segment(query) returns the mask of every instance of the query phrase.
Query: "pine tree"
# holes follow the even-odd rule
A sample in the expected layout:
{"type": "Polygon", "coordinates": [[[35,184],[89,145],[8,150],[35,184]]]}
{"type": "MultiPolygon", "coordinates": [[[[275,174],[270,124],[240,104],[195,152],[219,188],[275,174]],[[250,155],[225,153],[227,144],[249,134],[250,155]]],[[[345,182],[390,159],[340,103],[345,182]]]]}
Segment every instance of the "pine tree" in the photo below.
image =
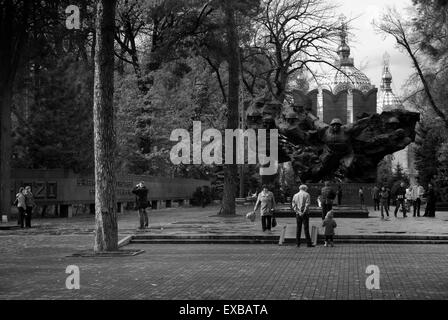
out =
{"type": "Polygon", "coordinates": [[[94,113],[95,180],[95,241],[94,248],[95,252],[114,251],[118,249],[118,227],[117,223],[115,163],[116,157],[116,147],[114,121],[114,108],[113,104],[114,88],[114,36],[116,0],[99,0],[97,6],[96,44],[95,55],[94,113]]]}

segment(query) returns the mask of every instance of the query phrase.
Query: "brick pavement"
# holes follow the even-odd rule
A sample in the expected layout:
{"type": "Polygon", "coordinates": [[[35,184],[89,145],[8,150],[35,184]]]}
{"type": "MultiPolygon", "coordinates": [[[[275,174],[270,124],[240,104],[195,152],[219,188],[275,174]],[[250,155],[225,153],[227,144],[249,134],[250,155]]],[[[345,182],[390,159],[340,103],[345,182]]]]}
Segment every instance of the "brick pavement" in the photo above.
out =
{"type": "MultiPolygon", "coordinates": [[[[212,206],[204,208],[175,208],[152,211],[150,215],[150,232],[160,234],[246,234],[257,235],[262,234],[259,215],[254,223],[249,222],[244,216],[252,207],[237,206],[237,216],[230,218],[217,217],[219,207],[212,206]]],[[[388,234],[435,235],[448,236],[448,212],[436,212],[436,218],[419,217],[419,218],[409,217],[405,219],[401,217],[396,218],[392,217],[388,220],[381,220],[379,212],[370,209],[369,219],[337,218],[338,226],[336,233],[342,235],[388,234]]],[[[65,218],[53,219],[34,219],[33,224],[36,228],[29,230],[0,230],[0,235],[35,234],[61,235],[66,234],[92,234],[94,229],[94,216],[85,216],[69,219],[65,218]]],[[[131,212],[126,214],[120,214],[118,222],[119,226],[119,232],[121,237],[139,232],[136,230],[138,223],[138,213],[131,212]]],[[[281,226],[287,224],[295,224],[295,218],[278,218],[279,226],[273,230],[275,234],[279,234],[281,226]]],[[[311,218],[310,225],[320,226],[321,222],[320,218],[311,218]]]]}
{"type": "Polygon", "coordinates": [[[287,300],[334,299],[448,299],[448,275],[446,271],[448,257],[446,245],[338,245],[334,248],[297,248],[293,246],[256,245],[132,245],[126,248],[142,248],[146,253],[133,257],[94,258],[66,257],[76,251],[92,247],[92,235],[75,234],[71,235],[53,235],[41,234],[24,236],[0,236],[0,299],[185,299],[189,300],[226,299],[276,299],[287,300]],[[81,290],[65,290],[65,267],[73,264],[79,266],[81,274],[81,290]],[[365,286],[367,265],[376,264],[380,269],[380,290],[367,290],[365,286]]]}
{"type": "MultiPolygon", "coordinates": [[[[0,299],[198,299],[279,299],[283,300],[318,299],[448,299],[448,293],[448,257],[446,245],[352,244],[339,244],[334,248],[315,247],[298,249],[293,246],[259,245],[223,245],[183,244],[131,245],[125,248],[141,248],[145,250],[144,254],[133,257],[99,258],[76,258],[67,256],[81,250],[93,248],[93,216],[68,219],[38,219],[34,221],[35,228],[28,230],[0,230],[0,299]],[[81,291],[70,291],[65,288],[65,268],[71,264],[79,265],[81,272],[81,291]],[[365,268],[371,264],[379,265],[381,275],[381,290],[373,291],[365,289],[365,268]]],[[[222,234],[261,234],[259,218],[254,224],[243,218],[249,207],[238,207],[238,216],[233,218],[216,217],[218,207],[208,207],[204,209],[191,208],[169,209],[151,212],[150,219],[152,226],[150,233],[171,234],[217,233],[222,234]]],[[[340,235],[346,232],[354,234],[389,232],[404,233],[447,234],[448,213],[437,213],[436,219],[424,218],[393,219],[381,222],[376,211],[370,219],[338,219],[340,235]]],[[[136,232],[137,215],[133,213],[119,216],[119,228],[120,238],[136,232]]],[[[293,223],[293,219],[279,219],[280,224],[293,223]]],[[[319,224],[319,219],[312,219],[310,224],[319,224]]]]}

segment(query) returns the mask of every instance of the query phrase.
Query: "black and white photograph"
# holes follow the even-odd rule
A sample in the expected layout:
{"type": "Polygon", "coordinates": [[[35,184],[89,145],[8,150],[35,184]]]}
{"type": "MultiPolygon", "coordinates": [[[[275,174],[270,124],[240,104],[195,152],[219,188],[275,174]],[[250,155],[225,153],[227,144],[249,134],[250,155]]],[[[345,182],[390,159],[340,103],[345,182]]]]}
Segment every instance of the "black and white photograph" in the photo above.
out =
{"type": "Polygon", "coordinates": [[[162,309],[166,319],[275,318],[284,303],[297,312],[305,301],[431,301],[448,299],[448,0],[0,0],[0,302],[47,300],[171,302],[162,309]]]}

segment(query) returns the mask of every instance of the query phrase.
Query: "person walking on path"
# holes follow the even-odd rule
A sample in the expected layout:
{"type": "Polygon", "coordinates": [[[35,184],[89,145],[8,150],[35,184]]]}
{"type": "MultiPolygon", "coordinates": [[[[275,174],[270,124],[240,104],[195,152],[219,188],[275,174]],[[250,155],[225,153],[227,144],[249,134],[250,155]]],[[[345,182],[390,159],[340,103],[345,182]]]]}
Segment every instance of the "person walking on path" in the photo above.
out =
{"type": "Polygon", "coordinates": [[[387,203],[387,207],[388,211],[390,210],[391,196],[391,189],[388,187],[385,188],[388,193],[387,203]]]}
{"type": "Polygon", "coordinates": [[[322,220],[324,220],[326,215],[328,211],[332,210],[333,202],[334,198],[335,200],[336,195],[335,191],[330,187],[330,182],[326,181],[323,188],[321,189],[322,213],[322,220]]]}
{"type": "Polygon", "coordinates": [[[405,219],[407,217],[406,213],[405,200],[406,191],[404,182],[401,182],[399,188],[398,186],[397,190],[395,194],[396,202],[396,207],[394,212],[394,216],[397,217],[397,213],[401,205],[403,216],[405,219]]]}
{"type": "Polygon", "coordinates": [[[296,237],[297,247],[300,247],[302,224],[304,229],[306,241],[308,247],[315,247],[313,246],[309,230],[309,209],[311,201],[309,193],[307,192],[308,188],[306,185],[301,185],[299,188],[300,191],[296,194],[294,196],[292,200],[292,207],[296,215],[297,229],[296,233],[296,237]]]}
{"type": "Polygon", "coordinates": [[[374,204],[374,211],[379,210],[380,210],[380,197],[379,195],[380,191],[379,187],[375,185],[372,190],[372,197],[374,204]]]}
{"type": "Polygon", "coordinates": [[[436,191],[435,191],[433,186],[430,182],[428,185],[428,189],[426,193],[427,203],[424,216],[427,217],[435,217],[435,215],[437,196],[436,191]]]}
{"type": "Polygon", "coordinates": [[[144,184],[144,182],[140,182],[140,183],[136,185],[132,191],[132,193],[136,195],[136,207],[139,213],[140,226],[139,229],[142,229],[150,227],[149,226],[148,214],[147,214],[146,210],[148,206],[148,192],[149,192],[147,188],[144,184]]]}
{"type": "Polygon", "coordinates": [[[425,191],[423,187],[421,186],[419,182],[416,183],[416,184],[412,186],[412,196],[414,200],[413,205],[413,216],[416,217],[420,217],[421,198],[424,196],[425,191]]]}
{"type": "Polygon", "coordinates": [[[384,210],[386,214],[388,218],[389,216],[389,209],[387,204],[390,197],[389,195],[389,191],[384,187],[382,187],[380,192],[379,194],[380,200],[380,204],[381,218],[384,219],[384,214],[383,212],[384,210]]]}
{"type": "Polygon", "coordinates": [[[412,191],[412,189],[410,185],[406,190],[405,199],[406,210],[409,212],[411,212],[411,206],[413,206],[413,200],[414,202],[412,191]]]}
{"type": "Polygon", "coordinates": [[[27,228],[31,228],[31,223],[33,208],[35,207],[35,203],[33,194],[30,186],[26,186],[24,191],[26,207],[25,216],[25,227],[27,228]]]}
{"type": "Polygon", "coordinates": [[[22,229],[23,228],[24,228],[25,219],[26,207],[26,201],[25,197],[24,192],[25,189],[22,187],[20,187],[18,192],[16,195],[16,199],[14,203],[15,203],[18,209],[18,223],[22,229]]]}
{"type": "Polygon", "coordinates": [[[332,210],[327,213],[327,214],[322,224],[322,227],[324,227],[325,242],[324,246],[326,247],[329,245],[334,246],[334,243],[333,238],[335,234],[334,230],[337,226],[336,222],[333,218],[333,214],[332,210]]]}
{"type": "Polygon", "coordinates": [[[341,185],[338,186],[337,195],[337,200],[338,206],[341,206],[342,202],[342,198],[343,192],[342,194],[342,189],[341,185]]]}
{"type": "Polygon", "coordinates": [[[364,192],[363,187],[360,187],[358,192],[359,194],[359,196],[361,207],[364,207],[365,202],[364,199],[364,192]]]}
{"type": "Polygon", "coordinates": [[[255,213],[260,205],[260,212],[262,224],[262,229],[264,233],[266,231],[271,232],[273,212],[276,205],[274,195],[270,190],[269,192],[267,185],[263,185],[262,190],[259,194],[254,208],[255,213]]]}

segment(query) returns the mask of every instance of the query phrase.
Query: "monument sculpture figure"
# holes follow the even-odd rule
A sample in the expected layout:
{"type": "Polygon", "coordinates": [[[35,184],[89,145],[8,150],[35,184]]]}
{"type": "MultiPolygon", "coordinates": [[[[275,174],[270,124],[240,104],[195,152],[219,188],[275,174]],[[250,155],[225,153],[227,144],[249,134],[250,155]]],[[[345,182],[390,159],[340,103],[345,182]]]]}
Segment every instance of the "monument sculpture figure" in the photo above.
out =
{"type": "Polygon", "coordinates": [[[419,119],[418,113],[400,109],[382,112],[381,114],[365,114],[356,122],[344,125],[340,119],[334,119],[328,124],[324,123],[311,112],[311,108],[293,103],[286,107],[269,95],[256,99],[250,104],[246,113],[248,128],[257,129],[272,129],[277,128],[279,132],[279,163],[291,162],[295,174],[303,182],[319,182],[325,180],[333,180],[352,182],[374,182],[376,178],[376,171],[378,163],[387,155],[403,149],[415,139],[415,126],[419,119]]]}

